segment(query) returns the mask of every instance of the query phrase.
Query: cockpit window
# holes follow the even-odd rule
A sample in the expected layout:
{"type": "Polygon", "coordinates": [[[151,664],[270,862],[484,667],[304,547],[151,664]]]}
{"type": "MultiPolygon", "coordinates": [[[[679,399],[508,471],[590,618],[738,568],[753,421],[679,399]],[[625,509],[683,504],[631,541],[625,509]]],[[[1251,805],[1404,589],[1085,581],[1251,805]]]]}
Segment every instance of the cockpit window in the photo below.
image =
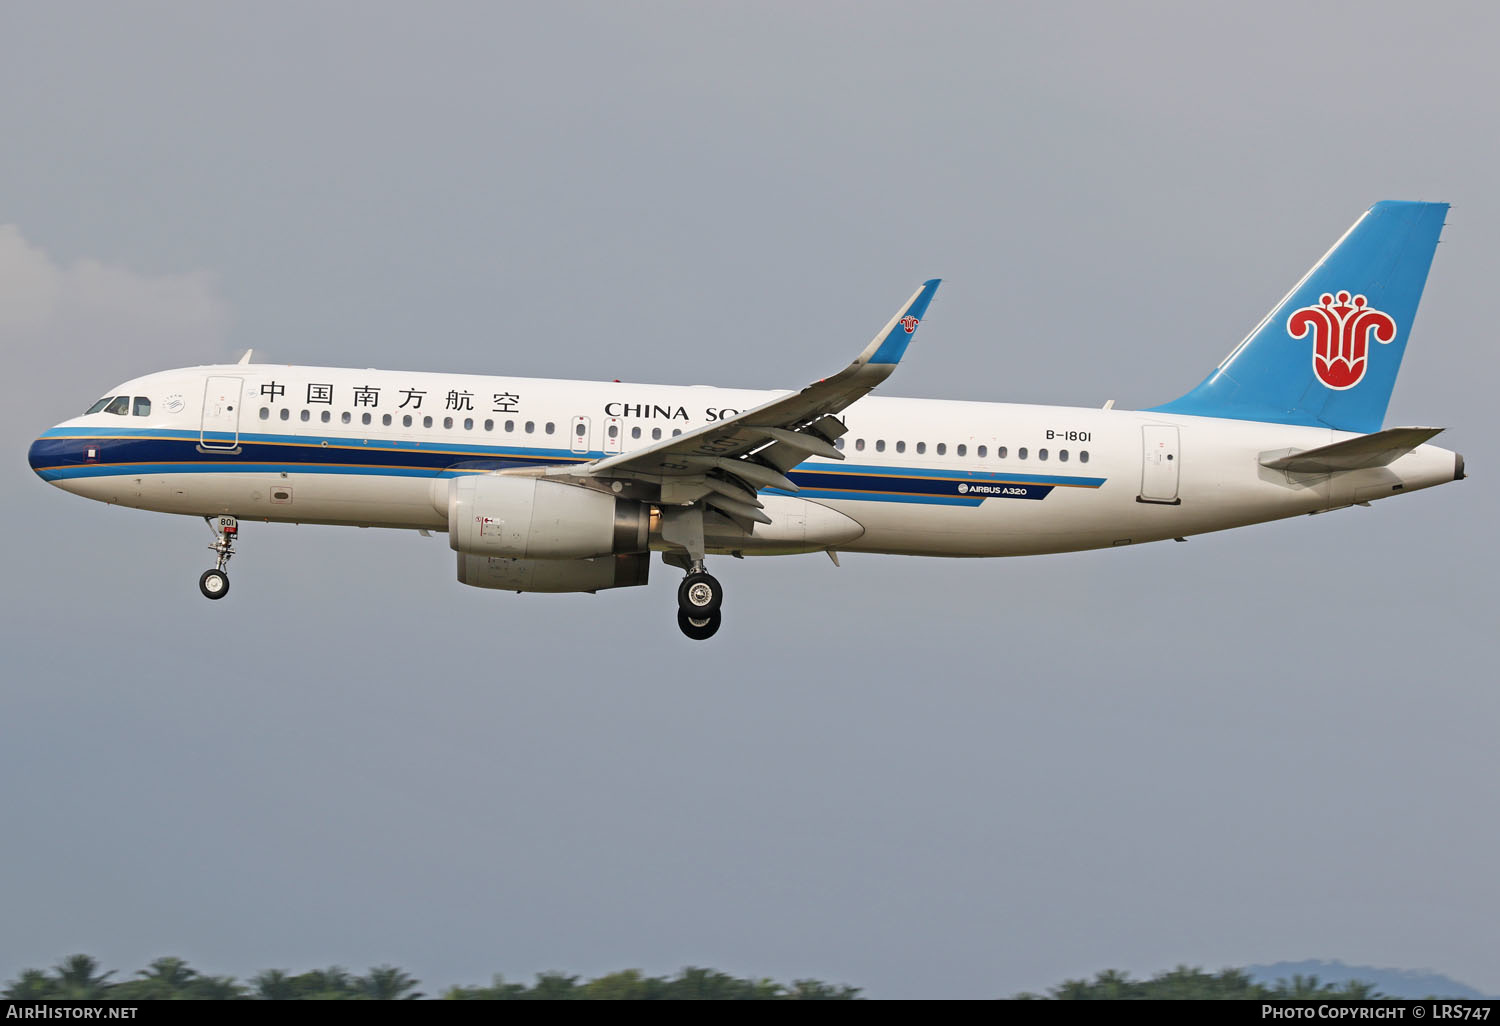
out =
{"type": "Polygon", "coordinates": [[[135,397],[133,401],[133,415],[139,417],[145,417],[150,415],[151,411],[151,400],[147,397],[135,397]]]}
{"type": "Polygon", "coordinates": [[[130,396],[115,396],[106,406],[103,412],[124,416],[129,414],[130,410],[130,396]]]}
{"type": "Polygon", "coordinates": [[[89,415],[99,413],[111,402],[114,397],[110,396],[106,396],[95,403],[87,409],[85,415],[89,415]]]}

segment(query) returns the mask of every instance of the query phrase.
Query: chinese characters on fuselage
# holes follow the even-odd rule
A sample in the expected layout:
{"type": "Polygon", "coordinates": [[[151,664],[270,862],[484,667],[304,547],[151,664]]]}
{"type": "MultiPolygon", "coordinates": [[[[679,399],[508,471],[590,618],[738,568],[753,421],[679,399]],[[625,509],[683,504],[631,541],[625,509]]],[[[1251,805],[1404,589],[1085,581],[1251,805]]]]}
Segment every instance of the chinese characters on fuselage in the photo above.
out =
{"type": "MultiPolygon", "coordinates": [[[[324,382],[305,383],[305,404],[337,405],[344,399],[349,406],[376,409],[384,406],[400,410],[420,410],[432,389],[404,388],[366,385],[340,386],[324,382]]],[[[683,405],[613,401],[603,405],[603,412],[606,417],[625,419],[666,420],[689,422],[694,420],[683,405]]],[[[475,393],[469,390],[449,389],[443,392],[443,409],[450,411],[475,411],[475,393]]],[[[507,391],[490,393],[490,413],[517,414],[522,400],[519,394],[507,391]]],[[[260,384],[259,397],[270,405],[286,401],[287,385],[273,380],[260,384]]],[[[709,407],[702,410],[701,419],[708,422],[730,419],[740,413],[738,409],[709,407]]]]}
{"type": "MultiPolygon", "coordinates": [[[[361,385],[348,388],[348,406],[380,408],[382,401],[382,386],[361,385]]],[[[421,410],[427,389],[401,388],[384,390],[386,404],[393,404],[392,392],[398,393],[401,401],[393,405],[397,409],[421,410]]],[[[307,383],[305,387],[305,404],[337,405],[336,386],[330,383],[307,383]]],[[[475,411],[475,393],[465,390],[452,389],[445,391],[444,408],[451,411],[475,411]]],[[[514,392],[492,393],[492,413],[517,413],[522,398],[514,392]]],[[[259,395],[262,400],[272,404],[285,400],[287,386],[275,380],[260,384],[259,395]]]]}

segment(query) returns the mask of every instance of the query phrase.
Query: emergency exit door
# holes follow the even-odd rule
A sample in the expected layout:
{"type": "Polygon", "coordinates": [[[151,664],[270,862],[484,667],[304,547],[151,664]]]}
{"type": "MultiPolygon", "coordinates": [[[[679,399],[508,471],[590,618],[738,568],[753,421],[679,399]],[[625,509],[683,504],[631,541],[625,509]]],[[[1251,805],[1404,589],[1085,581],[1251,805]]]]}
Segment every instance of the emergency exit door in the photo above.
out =
{"type": "Polygon", "coordinates": [[[586,454],[591,450],[590,427],[590,418],[581,416],[573,418],[571,428],[571,451],[576,454],[586,454]]]}
{"type": "Polygon", "coordinates": [[[1143,469],[1141,490],[1137,501],[1152,503],[1179,504],[1179,475],[1180,471],[1179,430],[1176,426],[1148,425],[1143,427],[1143,469]]]}
{"type": "Polygon", "coordinates": [[[200,445],[202,449],[225,450],[234,450],[238,448],[238,432],[243,381],[240,377],[211,376],[206,381],[200,432],[200,445]]]}

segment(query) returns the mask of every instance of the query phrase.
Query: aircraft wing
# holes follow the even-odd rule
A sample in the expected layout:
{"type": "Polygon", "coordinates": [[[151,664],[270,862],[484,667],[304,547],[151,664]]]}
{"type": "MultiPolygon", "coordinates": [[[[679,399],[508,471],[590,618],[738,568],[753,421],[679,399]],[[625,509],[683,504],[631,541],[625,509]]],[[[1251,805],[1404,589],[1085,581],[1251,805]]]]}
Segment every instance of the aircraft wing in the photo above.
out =
{"type": "Polygon", "coordinates": [[[836,415],[887,379],[901,359],[941,280],[932,278],[918,289],[850,365],[837,373],[734,416],[627,453],[552,471],[550,475],[624,480],[660,489],[659,502],[672,505],[689,505],[701,501],[738,520],[770,523],[755,495],[762,487],[798,491],[784,473],[812,454],[841,461],[845,456],[832,443],[847,430],[836,415]]]}

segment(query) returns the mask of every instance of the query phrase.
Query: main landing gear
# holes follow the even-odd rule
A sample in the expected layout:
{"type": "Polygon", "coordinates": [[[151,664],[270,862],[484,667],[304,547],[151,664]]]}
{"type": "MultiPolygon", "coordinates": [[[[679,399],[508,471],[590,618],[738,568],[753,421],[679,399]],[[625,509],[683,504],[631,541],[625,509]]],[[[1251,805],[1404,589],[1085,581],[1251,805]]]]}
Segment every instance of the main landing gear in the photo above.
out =
{"type": "Polygon", "coordinates": [[[706,572],[702,504],[685,507],[665,507],[662,511],[662,537],[672,548],[662,554],[666,563],[687,572],[678,589],[678,624],[685,636],[696,641],[706,640],[716,634],[722,623],[721,607],[723,599],[723,589],[718,580],[706,572]]]}
{"type": "Polygon", "coordinates": [[[210,549],[218,554],[215,568],[205,571],[199,578],[199,589],[207,599],[218,600],[228,593],[229,581],[225,568],[233,553],[233,546],[238,534],[238,520],[231,516],[205,517],[205,521],[216,538],[210,549]]]}
{"type": "Polygon", "coordinates": [[[721,609],[723,594],[722,585],[705,570],[701,559],[692,563],[678,590],[678,624],[684,635],[693,640],[707,640],[717,632],[722,622],[721,609]]]}

